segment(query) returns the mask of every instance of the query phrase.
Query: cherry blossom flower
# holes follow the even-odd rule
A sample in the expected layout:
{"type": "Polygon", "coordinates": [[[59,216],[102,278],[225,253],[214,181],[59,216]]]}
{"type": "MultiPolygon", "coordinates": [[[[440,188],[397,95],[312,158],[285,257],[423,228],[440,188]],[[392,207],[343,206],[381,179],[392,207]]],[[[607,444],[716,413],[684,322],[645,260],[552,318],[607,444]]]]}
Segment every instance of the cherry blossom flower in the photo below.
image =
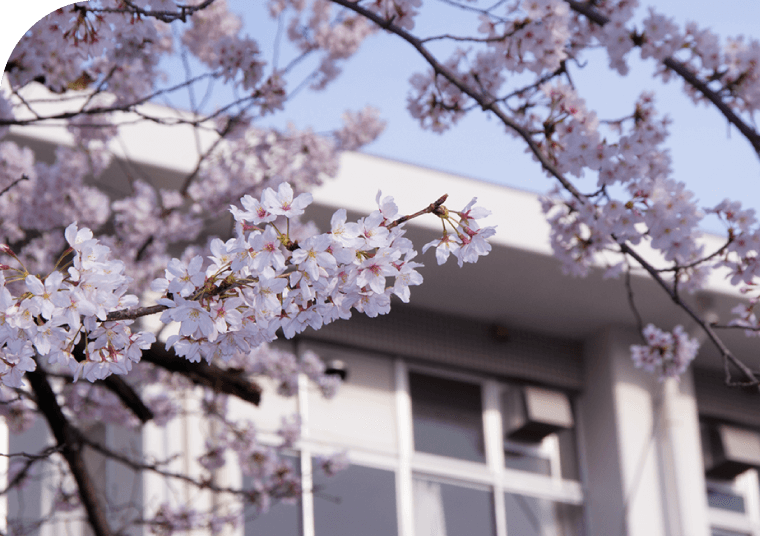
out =
{"type": "Polygon", "coordinates": [[[311,194],[307,193],[300,194],[294,199],[294,193],[292,187],[287,183],[281,183],[276,194],[272,189],[266,189],[262,196],[262,203],[271,214],[293,217],[303,214],[304,208],[310,204],[312,199],[311,194]]]}

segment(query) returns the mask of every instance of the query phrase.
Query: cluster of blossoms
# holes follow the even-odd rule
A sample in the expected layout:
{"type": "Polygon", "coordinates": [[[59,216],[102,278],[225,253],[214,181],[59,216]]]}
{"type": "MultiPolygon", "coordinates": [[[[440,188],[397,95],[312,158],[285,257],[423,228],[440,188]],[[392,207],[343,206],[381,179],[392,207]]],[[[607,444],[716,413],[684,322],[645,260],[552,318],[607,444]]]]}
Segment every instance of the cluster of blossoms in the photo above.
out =
{"type": "MultiPolygon", "coordinates": [[[[108,248],[99,244],[88,229],[77,229],[76,223],[66,228],[65,237],[71,249],[65,253],[74,255],[67,273],[55,270],[43,280],[21,269],[13,269],[23,280],[25,292],[14,298],[2,277],[3,286],[0,290],[1,343],[0,378],[5,386],[21,387],[24,372],[36,369],[35,352],[50,363],[64,365],[69,368],[75,380],[81,376],[92,382],[114,373],[125,374],[131,370],[133,363],[139,361],[143,350],[155,341],[154,335],[146,332],[132,333],[129,326],[133,321],[108,321],[108,312],[136,305],[137,297],[126,293],[129,280],[123,273],[123,266],[121,262],[108,259],[108,248]],[[82,357],[75,356],[76,348],[81,339],[84,347],[82,357]]],[[[1,251],[15,258],[13,253],[7,246],[1,251]]],[[[10,266],[4,264],[3,269],[11,270],[10,266]]]]}
{"type": "MultiPolygon", "coordinates": [[[[591,266],[600,263],[600,254],[604,253],[611,275],[619,274],[623,266],[619,246],[623,241],[635,246],[645,239],[650,247],[660,253],[663,261],[684,266],[703,257],[703,247],[697,241],[700,235],[698,226],[704,216],[694,202],[693,195],[682,183],[669,178],[670,160],[665,150],[660,148],[667,135],[667,121],[658,120],[653,110],[651,94],[644,94],[636,104],[630,131],[623,131],[617,141],[602,140],[595,114],[586,111],[585,104],[569,86],[543,86],[543,91],[551,103],[552,114],[545,121],[552,121],[551,135],[541,142],[559,170],[580,177],[585,172],[596,173],[599,192],[596,196],[580,198],[566,193],[561,195],[559,189],[543,199],[543,209],[552,228],[551,239],[554,252],[562,260],[564,272],[585,276],[591,266]],[[607,190],[618,183],[625,188],[625,197],[615,199],[607,190]]],[[[700,268],[680,271],[679,280],[688,290],[697,290],[704,281],[704,270],[700,268]]]]}
{"type": "Polygon", "coordinates": [[[742,304],[738,305],[732,309],[732,313],[736,316],[730,321],[730,325],[734,326],[738,326],[746,328],[745,335],[752,337],[757,337],[760,333],[760,323],[754,310],[759,298],[756,296],[751,298],[747,304],[742,304]]]}
{"type": "Polygon", "coordinates": [[[674,328],[672,332],[664,332],[650,323],[643,331],[643,335],[646,341],[647,345],[632,345],[631,350],[634,363],[638,368],[642,368],[647,371],[659,374],[660,381],[670,377],[677,378],[684,372],[690,363],[696,356],[699,346],[698,341],[688,336],[683,327],[679,325],[674,328]]]}
{"type": "MultiPolygon", "coordinates": [[[[639,29],[628,26],[638,5],[638,0],[601,1],[595,6],[608,20],[602,27],[590,21],[578,26],[585,34],[584,41],[588,42],[591,35],[607,50],[611,66],[623,75],[629,71],[626,57],[636,46],[640,47],[641,57],[654,59],[661,62],[669,58],[680,62],[700,79],[708,82],[725,103],[738,111],[751,112],[760,109],[760,91],[758,84],[760,77],[760,41],[747,37],[729,38],[723,42],[717,33],[707,28],[701,28],[694,22],[689,22],[683,30],[672,19],[650,8],[639,29]]],[[[695,102],[704,101],[706,97],[690,85],[685,85],[684,90],[695,102]]],[[[662,66],[657,69],[657,74],[667,81],[673,77],[673,71],[662,66]]],[[[571,40],[578,42],[580,37],[576,33],[571,40]]]]}
{"type": "Polygon", "coordinates": [[[58,93],[71,89],[81,89],[100,77],[107,78],[109,87],[117,101],[123,103],[132,102],[149,92],[159,74],[158,63],[161,56],[170,52],[172,48],[167,26],[151,19],[141,24],[126,24],[132,17],[118,12],[119,2],[104,0],[86,7],[99,8],[101,3],[106,10],[95,15],[79,4],[56,10],[36,24],[14,50],[6,68],[12,87],[22,87],[32,81],[41,81],[53,91],[58,93]],[[85,71],[82,66],[86,61],[89,65],[85,71]]]}
{"type": "MultiPolygon", "coordinates": [[[[439,264],[453,254],[460,262],[474,262],[491,249],[485,239],[495,233],[492,227],[480,228],[478,221],[490,213],[471,202],[462,211],[450,211],[439,201],[414,216],[399,218],[393,200],[378,193],[378,210],[355,223],[347,222],[344,209],[332,216],[330,233],[309,235],[297,243],[292,239],[297,220],[311,200],[310,194],[295,195],[289,184],[283,182],[277,190],[266,188],[260,201],[248,195],[231,211],[237,224],[235,239],[211,241],[209,267],[199,255],[184,263],[174,258],[165,269],[165,277],[153,281],[153,289],[162,292],[163,322],[178,321],[178,331],[166,344],[189,361],[214,360],[247,375],[274,379],[279,394],[292,397],[297,391],[300,374],[314,381],[328,398],[336,392],[340,379],[326,374],[324,363],[311,351],[298,356],[266,347],[280,329],[288,337],[310,326],[316,328],[338,318],[349,318],[352,308],[372,316],[388,312],[392,293],[408,302],[410,286],[422,283],[411,242],[404,237],[403,222],[425,212],[436,214],[444,224],[444,237],[424,246],[437,248],[439,264]]],[[[3,249],[21,268],[1,267],[17,276],[0,290],[2,338],[0,395],[3,399],[3,417],[17,431],[31,425],[33,409],[9,388],[23,387],[23,373],[39,366],[68,369],[74,382],[81,377],[93,382],[112,374],[127,374],[156,339],[151,332],[131,333],[132,320],[112,320],[108,317],[142,317],[136,297],[126,293],[129,281],[123,262],[111,260],[109,248],[72,223],[64,233],[69,247],[60,260],[69,264],[42,279],[27,272],[21,260],[7,246],[3,249]]],[[[221,423],[209,437],[197,464],[210,474],[224,465],[230,452],[237,456],[242,470],[253,482],[251,489],[241,490],[247,504],[263,514],[273,501],[292,500],[301,493],[299,474],[281,454],[300,438],[300,419],[284,419],[278,432],[283,444],[260,443],[253,423],[232,421],[226,411],[226,397],[206,390],[205,416],[221,423]]],[[[138,420],[115,395],[96,384],[64,382],[58,389],[68,411],[83,425],[106,422],[139,427],[138,420]]],[[[155,531],[169,534],[186,528],[235,526],[245,514],[234,500],[212,511],[163,503],[145,519],[155,531]]],[[[157,425],[163,426],[182,410],[166,394],[168,389],[186,389],[191,384],[156,367],[138,366],[132,373],[146,389],[141,396],[157,425]]],[[[56,501],[61,511],[79,508],[81,503],[70,478],[60,479],[56,501]]],[[[330,476],[347,465],[344,453],[321,459],[322,472],[330,476]]]]}
{"type": "Polygon", "coordinates": [[[226,0],[217,0],[206,9],[202,10],[193,17],[191,27],[183,33],[182,42],[199,59],[211,69],[219,72],[225,81],[239,80],[241,88],[250,91],[254,89],[264,74],[264,63],[258,45],[252,38],[238,36],[242,23],[240,19],[228,11],[226,0]]]}
{"type": "MultiPolygon", "coordinates": [[[[316,329],[339,318],[350,318],[352,308],[373,317],[390,311],[390,297],[394,294],[404,301],[409,300],[409,286],[420,284],[423,279],[416,270],[421,265],[413,260],[417,254],[396,220],[399,212],[392,198],[377,195],[378,209],[355,223],[347,222],[345,209],[338,210],[331,219],[331,232],[307,237],[298,244],[289,236],[290,220],[299,216],[311,201],[311,194],[295,195],[289,184],[283,182],[277,190],[266,188],[260,201],[250,196],[242,197],[242,208],[231,207],[237,230],[236,236],[226,242],[215,240],[211,245],[211,263],[205,270],[200,255],[185,263],[177,259],[170,261],[164,277],[153,282],[152,289],[165,295],[158,302],[167,308],[160,319],[164,322],[179,322],[179,332],[169,338],[167,344],[179,355],[193,361],[217,357],[228,362],[236,352],[246,353],[263,343],[274,340],[279,329],[289,338],[309,327],[316,329]]],[[[444,237],[435,243],[439,264],[452,252],[460,262],[473,262],[491,249],[485,239],[495,233],[492,227],[480,228],[476,220],[487,215],[488,211],[473,207],[474,199],[462,212],[453,212],[440,205],[435,212],[454,232],[445,231],[444,237]]]]}
{"type": "MultiPolygon", "coordinates": [[[[487,54],[495,56],[506,70],[519,73],[526,70],[536,73],[556,70],[562,61],[569,57],[566,44],[571,34],[570,26],[571,18],[568,3],[557,0],[530,0],[520,2],[520,11],[525,15],[511,18],[502,22],[484,15],[480,16],[481,24],[478,30],[489,38],[487,54]],[[509,36],[509,39],[503,39],[504,36],[509,36]]],[[[507,6],[507,12],[514,10],[514,6],[507,6]]]]}
{"type": "MultiPolygon", "coordinates": [[[[174,258],[165,270],[165,277],[154,280],[152,289],[164,295],[157,301],[166,308],[160,320],[179,323],[178,333],[170,337],[166,346],[191,361],[219,359],[225,362],[276,339],[279,329],[289,338],[309,327],[316,329],[339,318],[350,318],[352,308],[371,316],[389,312],[392,293],[405,302],[409,300],[409,287],[422,282],[411,241],[405,238],[393,198],[377,196],[378,210],[355,223],[348,223],[343,208],[331,218],[332,232],[310,236],[298,244],[289,237],[290,220],[301,215],[311,200],[310,193],[296,196],[288,183],[282,183],[277,191],[266,189],[260,201],[249,196],[242,197],[243,209],[230,207],[237,224],[237,236],[225,242],[215,239],[211,244],[211,264],[204,269],[202,257],[196,256],[186,264],[174,258]]],[[[67,274],[57,269],[43,280],[17,267],[25,288],[20,297],[14,297],[6,285],[0,291],[0,303],[2,351],[0,377],[5,385],[19,388],[24,371],[35,370],[34,351],[52,363],[68,366],[75,380],[81,376],[92,382],[114,373],[126,374],[156,338],[150,332],[131,333],[131,320],[110,321],[109,313],[137,306],[137,297],[126,293],[129,282],[122,262],[109,259],[110,249],[93,238],[92,232],[72,224],[64,232],[73,258],[67,274]],[[83,356],[75,356],[80,339],[84,344],[83,356]]],[[[477,221],[490,213],[474,205],[475,199],[457,213],[439,204],[435,212],[444,223],[444,237],[424,247],[436,246],[439,265],[453,252],[460,262],[474,262],[491,249],[486,239],[494,234],[494,227],[480,228],[477,221]]],[[[293,394],[295,372],[304,372],[315,379],[323,377],[324,366],[315,356],[301,359],[301,370],[279,359],[276,366],[290,370],[279,375],[262,363],[262,371],[273,377],[280,376],[285,393],[293,394]]],[[[18,259],[7,246],[2,251],[18,259]]]]}

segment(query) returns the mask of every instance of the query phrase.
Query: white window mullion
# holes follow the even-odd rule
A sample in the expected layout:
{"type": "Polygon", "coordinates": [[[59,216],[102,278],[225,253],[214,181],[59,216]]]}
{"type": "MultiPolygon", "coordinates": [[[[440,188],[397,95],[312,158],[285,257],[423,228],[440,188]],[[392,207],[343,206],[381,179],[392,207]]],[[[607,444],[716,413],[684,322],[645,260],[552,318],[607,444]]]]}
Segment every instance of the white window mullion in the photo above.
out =
{"type": "Polygon", "coordinates": [[[496,536],[507,536],[506,511],[504,499],[504,489],[502,484],[505,462],[504,458],[503,435],[501,416],[501,389],[499,384],[492,380],[486,380],[483,386],[483,415],[486,458],[489,470],[494,475],[493,486],[496,532],[496,536]]]}
{"type": "Polygon", "coordinates": [[[413,501],[413,491],[411,463],[413,451],[413,428],[411,402],[409,387],[407,365],[400,359],[396,359],[394,363],[395,379],[395,395],[397,414],[397,427],[399,462],[396,478],[398,521],[399,536],[414,536],[413,501]]]}
{"type": "Polygon", "coordinates": [[[315,536],[314,517],[313,488],[313,470],[311,458],[311,450],[306,446],[309,436],[308,389],[308,379],[304,374],[300,374],[298,378],[298,408],[301,421],[301,437],[307,440],[302,442],[300,452],[302,494],[301,498],[302,512],[303,536],[315,536]]]}
{"type": "Polygon", "coordinates": [[[550,474],[553,479],[560,482],[563,479],[562,474],[559,439],[557,434],[552,434],[544,439],[541,446],[541,450],[546,454],[549,460],[550,468],[550,474]]]}

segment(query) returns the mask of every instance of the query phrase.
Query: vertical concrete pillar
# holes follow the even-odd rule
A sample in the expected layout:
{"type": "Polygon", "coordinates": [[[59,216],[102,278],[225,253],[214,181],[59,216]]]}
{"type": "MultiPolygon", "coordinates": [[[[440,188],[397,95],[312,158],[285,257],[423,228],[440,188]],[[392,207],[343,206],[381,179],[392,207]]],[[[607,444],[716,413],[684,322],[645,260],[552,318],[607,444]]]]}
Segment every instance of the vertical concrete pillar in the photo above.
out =
{"type": "Polygon", "coordinates": [[[585,351],[585,385],[579,408],[583,424],[583,439],[587,470],[587,505],[589,534],[632,536],[705,536],[709,534],[697,410],[693,386],[690,376],[680,382],[660,382],[655,376],[635,368],[630,357],[630,345],[640,343],[635,331],[626,328],[608,327],[587,341],[585,351]]]}
{"type": "Polygon", "coordinates": [[[701,445],[699,420],[692,372],[688,370],[679,380],[669,379],[663,382],[661,402],[659,406],[662,422],[662,427],[659,440],[664,488],[667,500],[670,534],[674,536],[709,536],[708,508],[701,445]]]}

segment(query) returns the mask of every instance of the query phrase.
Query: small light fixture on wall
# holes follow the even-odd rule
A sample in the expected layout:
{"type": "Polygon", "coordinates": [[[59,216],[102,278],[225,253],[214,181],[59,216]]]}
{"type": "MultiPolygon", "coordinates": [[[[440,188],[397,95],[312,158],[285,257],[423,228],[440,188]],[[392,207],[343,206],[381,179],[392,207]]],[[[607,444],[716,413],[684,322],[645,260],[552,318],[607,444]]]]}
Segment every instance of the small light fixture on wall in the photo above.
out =
{"type": "Polygon", "coordinates": [[[508,328],[500,324],[492,324],[490,327],[490,334],[493,339],[498,342],[505,342],[509,341],[510,337],[510,332],[508,328]]]}
{"type": "Polygon", "coordinates": [[[326,375],[333,375],[341,377],[341,381],[346,381],[348,376],[348,369],[344,361],[338,359],[334,359],[327,362],[325,372],[326,375]]]}

